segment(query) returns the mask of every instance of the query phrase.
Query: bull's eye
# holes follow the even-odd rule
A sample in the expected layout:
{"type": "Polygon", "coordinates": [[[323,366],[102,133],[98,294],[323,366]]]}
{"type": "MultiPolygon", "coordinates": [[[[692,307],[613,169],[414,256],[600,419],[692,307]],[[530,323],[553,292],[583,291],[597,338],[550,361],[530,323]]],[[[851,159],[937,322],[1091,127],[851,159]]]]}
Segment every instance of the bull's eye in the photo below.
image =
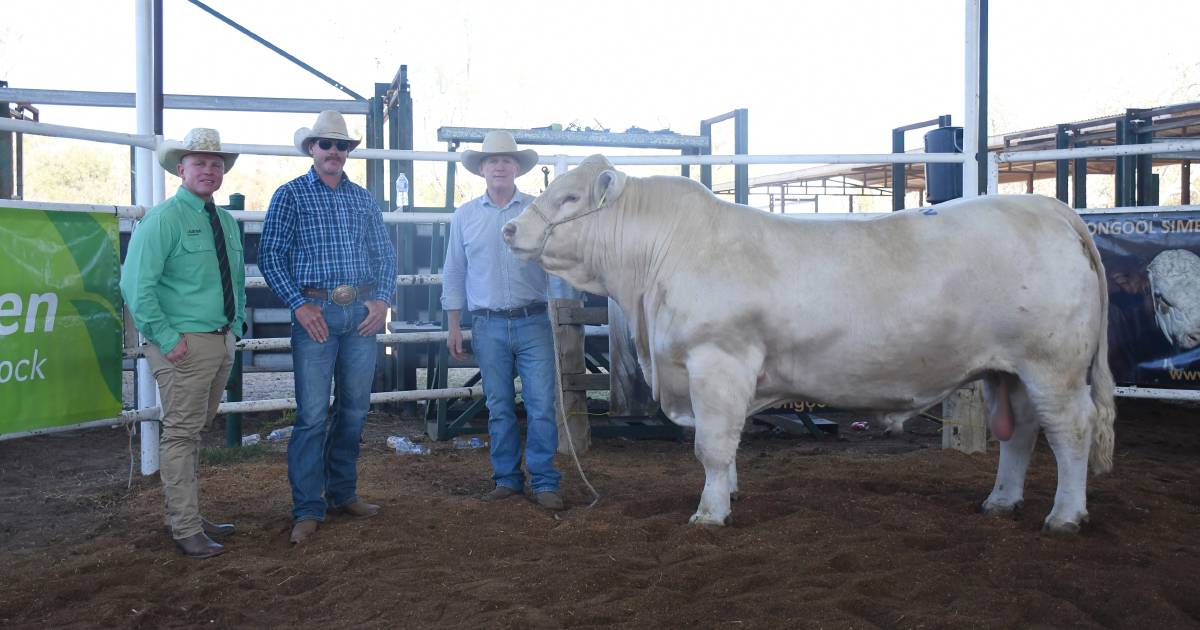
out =
{"type": "Polygon", "coordinates": [[[1164,298],[1161,294],[1155,294],[1155,298],[1160,312],[1165,314],[1169,310],[1173,307],[1172,306],[1169,301],[1164,298]]]}
{"type": "Polygon", "coordinates": [[[578,197],[573,195],[568,195],[562,199],[564,204],[571,203],[578,201],[578,197]]]}

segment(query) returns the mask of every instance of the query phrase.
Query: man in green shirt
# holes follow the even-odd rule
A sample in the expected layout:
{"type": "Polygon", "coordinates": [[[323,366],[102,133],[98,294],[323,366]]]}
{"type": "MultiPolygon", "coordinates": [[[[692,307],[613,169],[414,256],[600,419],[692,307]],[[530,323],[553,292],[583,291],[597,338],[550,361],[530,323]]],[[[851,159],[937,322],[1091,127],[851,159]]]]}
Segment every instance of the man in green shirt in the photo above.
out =
{"type": "Polygon", "coordinates": [[[238,154],[222,151],[217,130],[200,128],[191,130],[182,142],[162,143],[156,154],[165,171],[178,175],[183,182],[174,197],[152,208],[138,224],[129,243],[120,286],[133,320],[145,339],[144,353],[158,383],[161,400],[160,476],[163,480],[167,531],[182,555],[202,559],[221,554],[225,548],[211,539],[232,534],[234,525],[212,523],[201,516],[199,506],[199,466],[200,434],[213,420],[233,363],[235,335],[242,333],[245,314],[245,271],[242,242],[236,221],[228,212],[215,206],[212,198],[238,154]]]}

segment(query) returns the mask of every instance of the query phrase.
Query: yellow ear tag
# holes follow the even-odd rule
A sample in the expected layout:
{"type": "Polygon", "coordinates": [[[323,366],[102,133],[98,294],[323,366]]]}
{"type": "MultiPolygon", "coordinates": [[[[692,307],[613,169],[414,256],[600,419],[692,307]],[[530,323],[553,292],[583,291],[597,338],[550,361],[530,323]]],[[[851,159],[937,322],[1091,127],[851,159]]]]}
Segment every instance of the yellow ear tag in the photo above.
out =
{"type": "Polygon", "coordinates": [[[599,201],[598,205],[597,205],[596,209],[600,209],[604,204],[606,199],[607,191],[608,190],[606,190],[599,201]]]}

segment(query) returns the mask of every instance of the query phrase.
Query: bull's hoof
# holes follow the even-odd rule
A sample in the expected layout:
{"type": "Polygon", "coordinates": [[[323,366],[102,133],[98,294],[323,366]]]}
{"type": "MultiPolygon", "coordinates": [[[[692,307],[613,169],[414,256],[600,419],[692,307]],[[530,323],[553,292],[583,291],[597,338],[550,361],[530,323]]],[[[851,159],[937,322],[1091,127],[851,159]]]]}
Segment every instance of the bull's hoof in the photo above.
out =
{"type": "Polygon", "coordinates": [[[980,508],[980,512],[985,515],[991,517],[1003,517],[1020,518],[1023,507],[1023,501],[1018,501],[1014,503],[1008,504],[985,502],[980,508]]]}
{"type": "Polygon", "coordinates": [[[718,519],[712,515],[702,514],[698,512],[689,519],[689,525],[710,526],[718,527],[730,525],[732,522],[732,515],[728,514],[723,519],[718,519]]]}
{"type": "Polygon", "coordinates": [[[1088,522],[1088,515],[1085,513],[1076,521],[1056,519],[1048,516],[1043,525],[1042,532],[1052,534],[1075,535],[1079,534],[1082,525],[1088,522]]]}

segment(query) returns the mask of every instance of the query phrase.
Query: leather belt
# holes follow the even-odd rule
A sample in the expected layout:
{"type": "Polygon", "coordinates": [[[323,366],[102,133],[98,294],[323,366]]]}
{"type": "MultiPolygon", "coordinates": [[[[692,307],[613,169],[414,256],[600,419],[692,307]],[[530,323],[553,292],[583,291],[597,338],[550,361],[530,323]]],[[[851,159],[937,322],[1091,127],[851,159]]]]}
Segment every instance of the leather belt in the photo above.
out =
{"type": "Polygon", "coordinates": [[[479,309],[470,311],[473,316],[478,317],[498,317],[510,319],[525,317],[545,312],[548,305],[544,302],[537,302],[524,306],[511,309],[479,309]]]}
{"type": "Polygon", "coordinates": [[[215,334],[222,335],[226,333],[230,330],[230,326],[231,325],[227,324],[219,328],[211,331],[206,331],[206,334],[215,334]]]}
{"type": "Polygon", "coordinates": [[[371,285],[352,286],[354,285],[343,284],[329,290],[311,287],[306,287],[301,290],[302,295],[306,297],[331,301],[336,304],[344,306],[352,303],[364,296],[369,296],[373,288],[371,285]]]}

